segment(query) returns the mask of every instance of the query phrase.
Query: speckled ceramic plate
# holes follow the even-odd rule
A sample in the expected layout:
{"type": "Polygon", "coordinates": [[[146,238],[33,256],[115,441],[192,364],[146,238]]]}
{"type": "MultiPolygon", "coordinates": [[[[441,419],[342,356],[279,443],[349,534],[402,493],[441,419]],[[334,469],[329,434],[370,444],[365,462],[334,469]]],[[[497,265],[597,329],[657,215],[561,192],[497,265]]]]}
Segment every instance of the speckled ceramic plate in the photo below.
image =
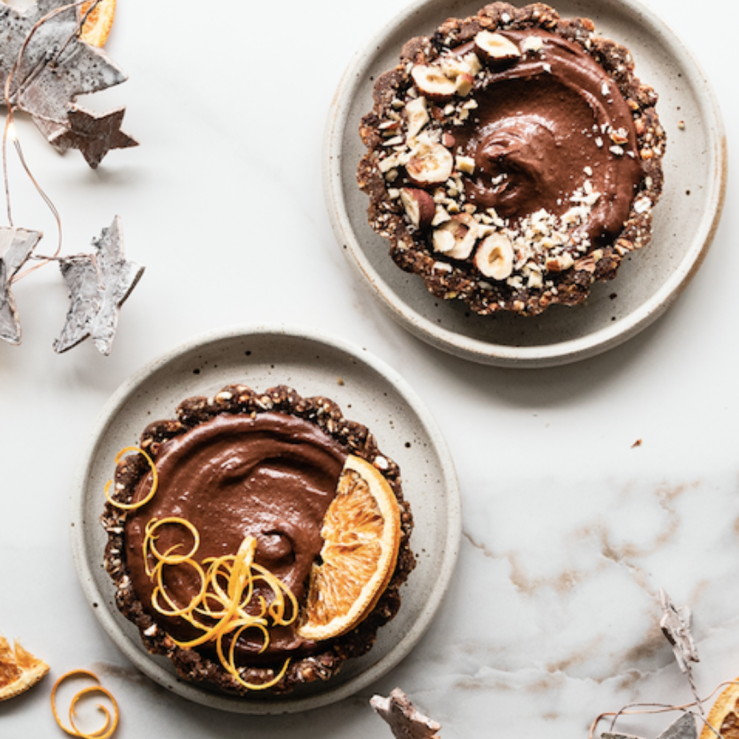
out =
{"type": "Polygon", "coordinates": [[[392,316],[416,336],[443,350],[482,363],[503,366],[535,367],[558,365],[589,357],[622,343],[658,318],[682,292],[700,265],[711,242],[720,216],[726,184],[726,144],[721,116],[709,84],[682,43],[659,18],[634,0],[563,0],[551,3],[563,17],[584,16],[594,20],[597,32],[629,47],[636,62],[636,75],[659,91],[658,111],[668,136],[664,195],[655,209],[652,245],[626,258],[616,280],[595,285],[589,300],[577,307],[554,306],[537,318],[510,316],[481,317],[470,313],[460,301],[440,301],[428,293],[422,280],[397,268],[388,254],[388,242],[375,234],[367,224],[368,197],[356,187],[356,167],[365,150],[357,134],[361,117],[372,109],[372,84],[380,73],[395,66],[404,41],[415,36],[429,34],[449,16],[464,17],[476,13],[484,3],[479,0],[419,0],[406,8],[359,52],[344,75],[330,112],[324,144],[324,182],[327,204],[334,231],[349,260],[392,316]]]}
{"type": "Polygon", "coordinates": [[[411,650],[429,624],[443,598],[456,561],[461,528],[458,485],[451,456],[432,418],[402,378],[367,352],[309,330],[270,326],[209,334],[179,348],[140,370],[113,395],[103,412],[82,459],[72,501],[72,551],[82,588],[101,624],[112,640],[143,673],[184,698],[223,710],[254,714],[295,712],[332,703],[362,689],[390,670],[411,650]],[[253,698],[234,698],[178,680],[167,658],[155,657],[144,650],[137,630],[116,610],[113,584],[102,566],[106,536],[98,520],[104,505],[104,485],[114,472],[114,457],[119,450],[137,442],[143,428],[153,420],[172,417],[179,401],[194,395],[211,396],[225,385],[238,382],[260,390],[279,384],[291,385],[302,395],[324,395],[337,401],[346,417],[368,426],[375,435],[381,449],[396,460],[402,469],[404,495],[411,505],[416,524],[410,541],[419,563],[401,590],[403,601],[398,615],[378,633],[377,641],[367,656],[346,662],[340,673],[324,685],[313,684],[282,698],[258,694],[253,698]]]}

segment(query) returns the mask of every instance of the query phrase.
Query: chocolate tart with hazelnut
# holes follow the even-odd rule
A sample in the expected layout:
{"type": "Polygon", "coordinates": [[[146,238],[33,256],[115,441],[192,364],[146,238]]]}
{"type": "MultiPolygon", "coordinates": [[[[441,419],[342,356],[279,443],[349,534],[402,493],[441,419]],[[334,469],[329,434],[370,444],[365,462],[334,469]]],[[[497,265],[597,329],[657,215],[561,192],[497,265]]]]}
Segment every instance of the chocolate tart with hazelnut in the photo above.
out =
{"type": "MultiPolygon", "coordinates": [[[[243,385],[230,385],[212,398],[192,397],[181,402],[173,419],[154,422],[143,430],[138,451],[121,457],[116,466],[113,490],[100,520],[108,535],[104,565],[116,585],[116,606],[138,629],[147,651],[168,656],[181,679],[202,683],[229,694],[246,695],[257,689],[281,695],[304,683],[329,680],[348,658],[361,656],[371,648],[379,628],[394,617],[400,606],[399,590],[416,563],[409,545],[413,517],[402,493],[399,467],[381,452],[368,428],[345,418],[336,403],[324,397],[303,397],[284,385],[259,393],[243,385]],[[312,570],[322,551],[322,526],[349,458],[371,465],[397,506],[399,541],[384,583],[365,613],[348,631],[322,641],[303,637],[298,619],[262,628],[230,629],[219,644],[216,639],[199,638],[222,615],[212,596],[200,600],[200,607],[183,617],[183,604],[197,601],[207,563],[239,552],[243,540],[253,542],[253,566],[279,580],[302,610],[312,583],[312,570]],[[191,551],[198,550],[199,565],[185,561],[192,537],[175,545],[162,526],[152,537],[154,522],[185,524],[199,535],[191,551]],[[169,564],[166,581],[157,580],[157,567],[152,567],[152,551],[169,564]],[[198,629],[193,629],[193,616],[197,616],[198,629]]],[[[272,612],[276,596],[263,586],[266,576],[259,575],[249,585],[256,597],[243,608],[252,613],[260,598],[263,612],[272,612]]],[[[228,585],[223,578],[214,586],[224,591],[228,585]]],[[[240,589],[233,606],[243,597],[240,589]]]]}
{"type": "Polygon", "coordinates": [[[537,3],[518,8],[506,3],[492,3],[468,18],[446,20],[431,36],[413,38],[402,47],[399,64],[376,79],[373,110],[362,119],[359,133],[367,149],[356,172],[360,188],[370,197],[369,225],[390,242],[390,256],[401,269],[421,276],[430,292],[441,299],[462,299],[480,316],[504,311],[535,316],[553,304],[576,305],[586,300],[594,281],[613,279],[624,257],[650,242],[653,208],[662,193],[662,161],[666,140],[655,110],[657,94],[634,75],[634,62],[627,48],[596,34],[593,22],[584,18],[562,19],[551,7],[537,3]]]}

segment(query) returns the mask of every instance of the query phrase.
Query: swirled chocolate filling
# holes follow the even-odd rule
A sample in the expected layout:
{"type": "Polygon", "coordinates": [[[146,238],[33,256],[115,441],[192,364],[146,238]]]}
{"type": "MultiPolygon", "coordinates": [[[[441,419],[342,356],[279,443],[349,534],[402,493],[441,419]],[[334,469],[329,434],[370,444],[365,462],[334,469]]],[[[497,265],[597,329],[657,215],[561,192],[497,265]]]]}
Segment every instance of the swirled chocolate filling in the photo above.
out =
{"type": "MultiPolygon", "coordinates": [[[[154,518],[179,517],[192,523],[200,534],[200,545],[193,557],[196,561],[236,553],[246,535],[257,538],[255,561],[272,571],[292,592],[300,603],[304,599],[310,568],[322,548],[321,528],[325,513],[333,496],[348,451],[314,424],[289,414],[269,412],[254,416],[222,414],[182,435],[165,442],[157,454],[156,465],[159,478],[156,494],[151,501],[128,516],[125,528],[128,565],[136,593],[155,621],[179,642],[194,639],[203,633],[180,618],[164,616],[151,607],[155,584],[147,572],[142,552],[146,524],[154,518]]],[[[269,644],[260,656],[265,639],[257,629],[244,631],[236,646],[236,655],[253,663],[261,659],[275,661],[283,655],[308,654],[315,645],[297,636],[295,623],[271,628],[269,644]]],[[[165,587],[168,595],[179,608],[187,606],[200,591],[201,579],[190,565],[167,565],[165,587]]],[[[178,554],[190,550],[193,539],[181,526],[161,526],[155,545],[160,553],[180,543],[178,554]]],[[[150,474],[140,482],[133,500],[142,500],[151,486],[150,474]]],[[[272,600],[271,590],[257,588],[256,595],[272,600]]]]}
{"type": "MultiPolygon", "coordinates": [[[[628,216],[631,202],[643,172],[638,159],[633,119],[630,110],[614,82],[599,64],[580,47],[562,38],[540,30],[498,32],[520,48],[529,49],[519,60],[491,72],[483,89],[476,94],[477,107],[471,121],[462,127],[453,129],[456,149],[475,160],[474,174],[464,180],[467,201],[483,209],[493,208],[505,219],[521,219],[541,209],[560,217],[572,207],[570,196],[587,182],[600,196],[582,227],[582,234],[595,244],[618,234],[628,216]]],[[[474,45],[469,44],[453,51],[460,54],[474,45]]]]}

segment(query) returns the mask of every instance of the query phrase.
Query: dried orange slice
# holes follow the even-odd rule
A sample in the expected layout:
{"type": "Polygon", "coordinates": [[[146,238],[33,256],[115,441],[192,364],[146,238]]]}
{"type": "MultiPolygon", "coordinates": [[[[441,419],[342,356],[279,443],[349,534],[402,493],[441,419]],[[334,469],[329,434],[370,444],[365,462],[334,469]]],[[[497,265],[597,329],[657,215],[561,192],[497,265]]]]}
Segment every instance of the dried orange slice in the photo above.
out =
{"type": "Polygon", "coordinates": [[[325,516],[321,533],[324,542],[320,555],[321,563],[312,565],[307,601],[302,613],[298,634],[304,638],[319,641],[335,637],[347,632],[367,616],[385,589],[395,569],[400,539],[400,511],[393,490],[379,471],[360,457],[348,456],[338,484],[336,495],[325,516]]]}
{"type": "Polygon", "coordinates": [[[89,0],[80,6],[80,17],[85,19],[82,27],[80,36],[82,40],[93,46],[102,47],[106,42],[114,20],[116,5],[116,0],[100,0],[96,6],[86,15],[89,9],[93,6],[94,0],[89,0]]]}
{"type": "Polygon", "coordinates": [[[723,739],[739,739],[739,678],[721,693],[711,709],[707,717],[707,722],[700,735],[700,739],[716,739],[716,733],[710,727],[718,731],[723,739]]]}
{"type": "Polygon", "coordinates": [[[0,637],[0,701],[12,698],[24,692],[40,681],[49,672],[49,666],[43,661],[35,657],[24,649],[16,639],[13,650],[5,638],[0,637]]]}

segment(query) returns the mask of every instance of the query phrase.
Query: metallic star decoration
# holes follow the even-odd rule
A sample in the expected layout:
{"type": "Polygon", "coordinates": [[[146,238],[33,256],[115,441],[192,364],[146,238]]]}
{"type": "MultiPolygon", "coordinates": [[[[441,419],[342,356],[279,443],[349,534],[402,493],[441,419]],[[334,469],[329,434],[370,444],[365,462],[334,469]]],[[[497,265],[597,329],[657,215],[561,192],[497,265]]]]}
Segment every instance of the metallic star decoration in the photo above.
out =
{"type": "Polygon", "coordinates": [[[54,343],[54,349],[58,354],[66,351],[90,336],[98,350],[106,356],[110,353],[115,336],[120,308],[136,285],[145,270],[142,266],[126,261],[124,257],[121,220],[117,215],[110,228],[103,229],[99,238],[91,241],[95,250],[92,255],[82,254],[60,260],[60,268],[69,290],[71,302],[65,325],[60,336],[54,343]]]}
{"type": "Polygon", "coordinates": [[[60,129],[67,128],[67,113],[78,95],[94,93],[125,81],[127,77],[122,71],[103,51],[80,40],[78,10],[66,0],[40,0],[22,13],[0,2],[0,36],[2,43],[0,54],[0,85],[4,87],[9,74],[14,73],[10,91],[10,103],[31,114],[36,124],[48,138],[59,134],[60,129]],[[24,43],[32,33],[17,69],[13,71],[24,43]],[[46,18],[51,12],[59,10],[55,14],[46,18]],[[34,28],[41,19],[45,19],[41,24],[34,28]]]}
{"type": "Polygon", "coordinates": [[[689,662],[700,662],[699,657],[690,629],[691,613],[688,607],[676,608],[664,590],[660,590],[660,596],[663,613],[660,623],[660,627],[663,633],[672,646],[675,657],[682,672],[687,674],[690,669],[689,662]]]}
{"type": "Polygon", "coordinates": [[[61,152],[71,148],[79,149],[91,168],[96,168],[110,149],[137,146],[138,142],[120,129],[125,112],[125,108],[120,108],[104,114],[97,114],[79,107],[74,107],[68,111],[69,130],[61,130],[50,138],[50,142],[61,152]]]}
{"type": "Polygon", "coordinates": [[[420,713],[413,705],[401,689],[395,688],[388,697],[376,695],[371,698],[370,705],[388,724],[393,734],[396,739],[440,739],[439,732],[441,725],[420,713]]]}
{"type": "MultiPolygon", "coordinates": [[[[683,713],[680,717],[661,733],[657,739],[697,739],[697,730],[694,716],[690,713],[683,713]]],[[[605,732],[601,734],[601,739],[640,739],[634,735],[610,732],[605,732]]]]}
{"type": "Polygon", "coordinates": [[[13,344],[19,344],[21,340],[21,328],[18,320],[14,298],[10,290],[12,280],[29,257],[42,235],[40,232],[27,230],[22,228],[6,227],[0,229],[0,339],[13,344]]]}

